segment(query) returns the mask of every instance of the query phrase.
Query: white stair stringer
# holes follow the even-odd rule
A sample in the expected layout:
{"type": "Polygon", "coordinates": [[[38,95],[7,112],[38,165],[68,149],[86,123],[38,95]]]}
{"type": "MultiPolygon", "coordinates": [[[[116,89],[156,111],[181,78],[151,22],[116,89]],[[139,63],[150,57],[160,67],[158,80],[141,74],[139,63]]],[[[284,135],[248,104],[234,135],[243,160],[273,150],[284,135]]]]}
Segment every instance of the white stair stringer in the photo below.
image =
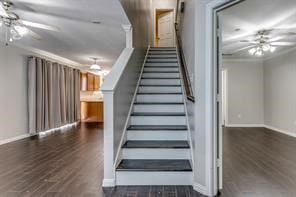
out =
{"type": "Polygon", "coordinates": [[[129,125],[126,131],[124,143],[121,148],[121,156],[116,169],[116,185],[192,185],[193,181],[193,176],[191,162],[191,149],[188,136],[188,124],[185,107],[181,77],[181,73],[179,68],[176,49],[174,48],[150,48],[144,67],[133,105],[132,112],[129,118],[129,125]]]}

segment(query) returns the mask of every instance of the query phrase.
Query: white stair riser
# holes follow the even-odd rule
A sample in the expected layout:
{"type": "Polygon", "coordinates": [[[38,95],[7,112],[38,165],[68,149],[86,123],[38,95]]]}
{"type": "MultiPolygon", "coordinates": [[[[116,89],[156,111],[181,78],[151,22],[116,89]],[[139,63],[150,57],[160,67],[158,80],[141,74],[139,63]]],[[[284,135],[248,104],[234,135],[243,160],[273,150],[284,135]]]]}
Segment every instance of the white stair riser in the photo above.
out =
{"type": "Polygon", "coordinates": [[[179,79],[142,79],[140,82],[141,85],[181,85],[181,80],[179,79]]]}
{"type": "Polygon", "coordinates": [[[116,174],[116,185],[192,185],[193,183],[193,177],[192,172],[146,172],[140,171],[136,172],[132,171],[127,171],[123,172],[117,171],[116,174]]]}
{"type": "Polygon", "coordinates": [[[177,57],[177,52],[175,51],[161,51],[159,52],[155,51],[151,51],[147,54],[150,55],[176,55],[177,57]]]}
{"type": "Polygon", "coordinates": [[[164,92],[169,93],[182,93],[182,91],[181,87],[159,87],[155,86],[153,87],[141,86],[138,91],[140,92],[138,93],[160,93],[164,92]]]}
{"type": "Polygon", "coordinates": [[[122,159],[190,159],[189,150],[190,149],[160,149],[154,148],[150,149],[130,148],[123,148],[122,151],[122,159]]]}
{"type": "Polygon", "coordinates": [[[162,54],[164,55],[158,54],[150,54],[149,53],[148,58],[172,58],[177,59],[177,54],[162,54]]]}
{"type": "Polygon", "coordinates": [[[185,110],[184,105],[180,104],[168,105],[167,104],[163,105],[144,105],[136,104],[138,105],[134,105],[133,111],[136,112],[181,112],[179,113],[185,112],[185,110]]]}
{"type": "Polygon", "coordinates": [[[152,47],[148,50],[151,51],[176,51],[176,48],[172,47],[152,47]]]}
{"type": "Polygon", "coordinates": [[[147,63],[156,63],[160,62],[163,63],[161,62],[166,63],[172,63],[170,62],[175,63],[177,63],[177,60],[168,58],[166,59],[147,59],[147,63]]]}
{"type": "Polygon", "coordinates": [[[168,102],[166,103],[175,102],[173,103],[179,102],[183,102],[183,95],[179,94],[180,95],[176,95],[172,94],[174,95],[137,95],[136,100],[138,102],[168,102]]]}
{"type": "Polygon", "coordinates": [[[178,73],[143,73],[142,77],[147,78],[180,78],[180,74],[178,73]]]}
{"type": "Polygon", "coordinates": [[[158,124],[165,125],[186,125],[186,117],[184,116],[132,116],[130,120],[131,125],[160,125],[158,124]]]}
{"type": "Polygon", "coordinates": [[[168,68],[164,67],[145,67],[144,70],[144,72],[154,72],[152,71],[159,72],[179,72],[179,68],[177,67],[166,67],[168,68]]]}
{"type": "Polygon", "coordinates": [[[127,140],[187,140],[187,132],[189,131],[127,131],[127,140]]]}
{"type": "Polygon", "coordinates": [[[145,66],[146,67],[161,66],[163,67],[168,66],[178,66],[178,63],[146,63],[145,66]]]}

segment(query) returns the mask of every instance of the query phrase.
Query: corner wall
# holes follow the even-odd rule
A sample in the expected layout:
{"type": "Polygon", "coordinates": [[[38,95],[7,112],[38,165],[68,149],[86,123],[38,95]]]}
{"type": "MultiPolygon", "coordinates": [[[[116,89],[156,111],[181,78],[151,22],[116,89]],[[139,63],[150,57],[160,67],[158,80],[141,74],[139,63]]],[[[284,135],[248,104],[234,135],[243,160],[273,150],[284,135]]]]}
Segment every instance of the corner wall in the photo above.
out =
{"type": "Polygon", "coordinates": [[[27,98],[27,73],[26,69],[27,65],[26,60],[27,62],[26,56],[29,52],[13,46],[6,46],[2,43],[0,43],[0,89],[1,94],[0,99],[0,144],[11,141],[11,140],[20,139],[28,136],[28,121],[27,98]]]}
{"type": "Polygon", "coordinates": [[[293,51],[265,61],[264,62],[264,93],[265,103],[264,108],[265,120],[265,124],[268,128],[288,134],[292,136],[296,137],[296,51],[293,51]]]}
{"type": "Polygon", "coordinates": [[[223,60],[223,67],[226,71],[228,76],[227,83],[228,84],[227,91],[227,95],[228,99],[227,106],[228,117],[227,119],[226,126],[249,126],[264,125],[264,90],[263,83],[264,79],[263,72],[263,62],[261,61],[230,60],[223,60]]]}

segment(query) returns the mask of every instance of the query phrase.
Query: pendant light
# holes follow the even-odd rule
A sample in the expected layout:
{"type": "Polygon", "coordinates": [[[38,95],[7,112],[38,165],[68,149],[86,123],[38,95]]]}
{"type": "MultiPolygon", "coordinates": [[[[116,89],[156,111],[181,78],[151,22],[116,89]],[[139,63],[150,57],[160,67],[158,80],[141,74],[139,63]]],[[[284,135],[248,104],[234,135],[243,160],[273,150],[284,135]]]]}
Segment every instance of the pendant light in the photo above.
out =
{"type": "Polygon", "coordinates": [[[91,65],[90,69],[93,70],[98,71],[102,70],[101,66],[97,64],[97,62],[98,58],[91,58],[94,60],[94,64],[92,65],[91,65]]]}

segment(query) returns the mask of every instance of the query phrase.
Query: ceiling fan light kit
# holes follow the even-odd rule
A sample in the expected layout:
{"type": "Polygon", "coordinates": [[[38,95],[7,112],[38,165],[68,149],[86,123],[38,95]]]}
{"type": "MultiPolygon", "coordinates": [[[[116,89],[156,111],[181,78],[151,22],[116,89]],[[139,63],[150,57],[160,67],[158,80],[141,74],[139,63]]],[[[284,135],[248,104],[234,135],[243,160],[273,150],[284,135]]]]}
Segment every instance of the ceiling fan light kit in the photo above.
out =
{"type": "Polygon", "coordinates": [[[254,48],[249,49],[249,54],[259,56],[259,57],[264,55],[265,52],[269,52],[273,53],[276,49],[276,47],[272,46],[268,43],[261,44],[261,43],[259,44],[258,45],[253,47],[254,48]]]}
{"type": "Polygon", "coordinates": [[[9,1],[5,1],[1,2],[0,0],[0,31],[4,31],[6,46],[9,42],[13,42],[15,40],[19,40],[25,36],[25,35],[29,34],[34,38],[38,39],[42,38],[40,36],[30,29],[28,27],[38,28],[40,29],[54,31],[59,31],[59,29],[55,27],[53,27],[46,25],[29,21],[23,20],[15,13],[12,11],[13,3],[9,1]]]}

